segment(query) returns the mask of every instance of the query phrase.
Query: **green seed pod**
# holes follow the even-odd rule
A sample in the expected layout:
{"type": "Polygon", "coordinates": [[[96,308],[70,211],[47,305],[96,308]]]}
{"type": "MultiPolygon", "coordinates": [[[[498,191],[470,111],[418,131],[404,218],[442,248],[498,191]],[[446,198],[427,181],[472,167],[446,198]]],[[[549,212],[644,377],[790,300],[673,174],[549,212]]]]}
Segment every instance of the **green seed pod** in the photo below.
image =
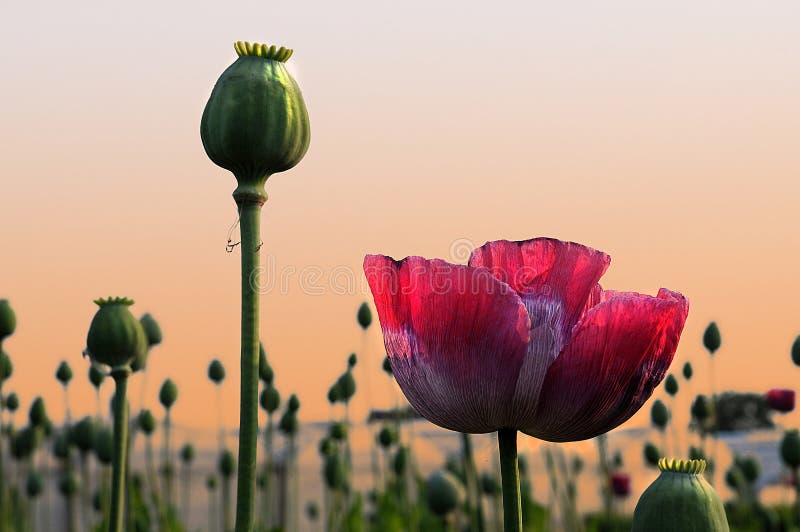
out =
{"type": "Polygon", "coordinates": [[[315,522],[319,516],[319,508],[316,502],[312,501],[309,501],[306,506],[306,516],[310,521],[315,522]]]}
{"type": "Polygon", "coordinates": [[[356,383],[351,371],[348,370],[339,378],[336,385],[339,389],[340,396],[340,400],[346,403],[353,397],[356,391],[356,383]]]}
{"type": "Polygon", "coordinates": [[[662,457],[661,453],[657,446],[651,442],[647,442],[644,447],[644,453],[643,451],[644,459],[646,464],[652,467],[657,467],[659,461],[662,457]]]}
{"type": "Polygon", "coordinates": [[[19,399],[16,393],[12,392],[6,397],[4,405],[5,409],[12,413],[16,412],[19,407],[19,399]]]}
{"type": "Polygon", "coordinates": [[[53,440],[53,453],[55,457],[61,460],[68,460],[70,453],[70,447],[71,443],[68,432],[64,431],[59,431],[55,436],[53,440]]]}
{"type": "Polygon", "coordinates": [[[208,368],[208,378],[218,386],[224,379],[226,375],[224,367],[220,361],[215,358],[210,364],[208,368]]]}
{"type": "Polygon", "coordinates": [[[328,392],[327,397],[330,404],[334,404],[341,399],[341,392],[339,388],[339,379],[334,385],[332,385],[328,392]]]}
{"type": "Polygon", "coordinates": [[[745,479],[743,473],[740,468],[733,464],[725,473],[725,482],[728,487],[737,492],[741,492],[741,491],[747,484],[745,479]]]}
{"type": "Polygon", "coordinates": [[[43,492],[44,488],[44,480],[42,476],[39,472],[35,471],[31,471],[28,475],[26,482],[26,492],[29,498],[35,499],[43,492]]]}
{"type": "Polygon", "coordinates": [[[425,491],[426,502],[430,510],[435,514],[439,516],[445,516],[454,510],[460,503],[463,499],[463,489],[457,479],[452,476],[448,471],[437,471],[432,474],[426,482],[425,491]]]}
{"type": "Polygon", "coordinates": [[[344,487],[347,477],[347,470],[344,461],[339,454],[333,454],[325,458],[323,469],[323,473],[326,485],[329,489],[338,490],[344,487]]]}
{"type": "Polygon", "coordinates": [[[665,380],[664,387],[665,385],[665,390],[670,396],[674,397],[678,393],[679,387],[678,381],[674,375],[669,374],[665,380]]]}
{"type": "Polygon", "coordinates": [[[270,175],[290,169],[300,161],[308,149],[310,138],[310,128],[306,107],[299,87],[284,65],[293,52],[282,47],[278,49],[257,43],[237,42],[235,48],[239,57],[219,78],[204,110],[201,122],[201,137],[206,153],[214,163],[232,172],[237,179],[239,185],[233,197],[263,202],[266,198],[264,183],[270,175]]]}
{"type": "Polygon", "coordinates": [[[331,439],[338,441],[344,441],[347,437],[348,432],[347,427],[343,422],[334,422],[330,427],[329,434],[331,439]]]}
{"type": "Polygon", "coordinates": [[[279,430],[287,436],[292,436],[296,434],[299,428],[299,422],[295,411],[293,410],[287,409],[280,419],[279,424],[279,430]]]}
{"type": "Polygon", "coordinates": [[[139,427],[145,435],[150,436],[154,431],[156,427],[156,420],[151,411],[147,409],[143,409],[140,413],[137,419],[137,423],[139,427]]]}
{"type": "Polygon", "coordinates": [[[269,364],[267,358],[265,350],[262,343],[260,344],[259,355],[259,378],[267,385],[272,384],[274,379],[274,374],[273,370],[269,364]]]}
{"type": "Polygon", "coordinates": [[[389,375],[390,376],[394,375],[393,374],[393,370],[392,369],[390,360],[388,356],[385,356],[383,360],[382,367],[383,371],[389,375]]]}
{"type": "Polygon", "coordinates": [[[693,375],[693,368],[690,362],[686,362],[683,366],[682,371],[683,376],[685,380],[690,381],[693,375]]]}
{"type": "Polygon", "coordinates": [[[180,457],[183,463],[187,465],[194,461],[195,454],[195,450],[192,444],[187,443],[183,445],[180,451],[180,457]]]}
{"type": "Polygon", "coordinates": [[[143,329],[138,320],[131,314],[129,307],[134,301],[124,298],[107,298],[94,301],[100,307],[91,322],[87,338],[87,350],[91,358],[95,362],[113,367],[128,366],[136,358],[144,355],[147,347],[147,340],[143,329]]]}
{"type": "Polygon", "coordinates": [[[13,365],[9,355],[0,349],[0,384],[9,378],[10,378],[13,373],[13,365]]]}
{"type": "Polygon", "coordinates": [[[86,453],[92,449],[94,445],[96,428],[93,419],[87,416],[83,418],[71,427],[69,436],[71,441],[82,453],[86,453]]]}
{"type": "Polygon", "coordinates": [[[698,395],[693,403],[691,407],[691,414],[701,424],[711,416],[711,406],[707,397],[703,395],[698,395]]]}
{"type": "Polygon", "coordinates": [[[755,457],[747,455],[749,456],[736,456],[734,460],[734,465],[739,469],[740,469],[746,482],[750,484],[754,484],[760,475],[761,469],[759,461],[755,457]]]}
{"type": "Polygon", "coordinates": [[[259,402],[261,407],[269,414],[273,414],[280,407],[280,395],[277,389],[273,385],[269,385],[261,391],[259,402]]]}
{"type": "Polygon", "coordinates": [[[168,410],[174,405],[178,397],[178,389],[175,383],[170,379],[166,379],[162,385],[159,392],[159,401],[164,408],[168,410]]]}
{"type": "Polygon", "coordinates": [[[16,328],[16,316],[7,299],[0,299],[0,343],[6,338],[12,335],[16,328]]]}
{"type": "Polygon", "coordinates": [[[388,448],[398,440],[398,436],[396,431],[391,427],[386,425],[382,427],[377,436],[377,440],[380,446],[386,449],[388,448]]]}
{"type": "Polygon", "coordinates": [[[324,457],[329,456],[333,453],[334,449],[333,444],[330,438],[326,437],[321,439],[319,443],[318,450],[319,454],[324,457]]]}
{"type": "Polygon", "coordinates": [[[670,417],[669,412],[665,404],[660,400],[655,400],[651,409],[651,423],[660,430],[663,431],[667,425],[670,417]]]}
{"type": "Polygon", "coordinates": [[[481,489],[483,493],[489,496],[495,496],[500,494],[501,492],[500,484],[494,476],[486,472],[483,472],[480,479],[481,485],[481,489]]]}
{"type": "Polygon", "coordinates": [[[780,454],[783,461],[788,467],[794,470],[800,467],[800,433],[796,428],[785,432],[780,445],[780,454]]]}
{"type": "Polygon", "coordinates": [[[662,459],[659,464],[660,475],[643,493],[634,511],[631,532],[728,532],[729,529],[723,504],[715,492],[702,475],[706,465],[704,461],[691,461],[662,459]]]}
{"type": "Polygon", "coordinates": [[[791,356],[792,360],[795,365],[800,366],[800,335],[795,340],[792,346],[791,351],[791,356]]]}
{"type": "Polygon", "coordinates": [[[347,363],[349,369],[351,369],[355,367],[357,363],[357,357],[356,353],[351,353],[348,358],[347,363]]]}
{"type": "Polygon", "coordinates": [[[236,467],[235,459],[233,455],[230,451],[226,449],[221,452],[218,462],[218,470],[222,477],[226,479],[231,477],[235,471],[236,467]]]}
{"type": "Polygon", "coordinates": [[[148,349],[160,344],[163,340],[163,335],[158,323],[150,313],[144,313],[139,320],[147,338],[148,349]]]}
{"type": "Polygon", "coordinates": [[[206,479],[206,487],[208,491],[212,492],[216,489],[217,485],[217,477],[212,474],[213,475],[208,475],[206,479]]]}
{"type": "Polygon", "coordinates": [[[410,461],[410,452],[408,448],[403,446],[399,448],[395,454],[392,462],[392,466],[395,473],[398,477],[402,476],[405,472],[408,465],[410,461]]]}
{"type": "Polygon", "coordinates": [[[47,422],[48,418],[44,402],[41,397],[37,396],[31,405],[29,412],[29,420],[31,425],[35,427],[43,428],[47,422]]]}
{"type": "Polygon", "coordinates": [[[287,409],[290,411],[295,412],[299,410],[300,406],[300,402],[298,397],[294,394],[292,394],[289,398],[287,404],[287,409]]]}
{"type": "Polygon", "coordinates": [[[70,367],[66,361],[62,361],[59,365],[55,374],[56,378],[62,385],[66,386],[73,377],[73,373],[70,367]]]}
{"type": "Polygon", "coordinates": [[[709,352],[712,355],[718,350],[721,345],[721,337],[719,329],[716,323],[712,321],[707,327],[703,335],[703,345],[709,352]]]}
{"type": "Polygon", "coordinates": [[[360,306],[357,313],[357,320],[362,329],[366,330],[371,325],[372,321],[372,313],[369,306],[367,302],[363,302],[360,306]]]}
{"type": "Polygon", "coordinates": [[[114,444],[112,428],[104,426],[96,430],[94,441],[94,451],[97,458],[100,463],[107,466],[112,464],[114,444]]]}
{"type": "Polygon", "coordinates": [[[76,494],[80,488],[80,479],[77,474],[73,472],[69,472],[62,475],[59,481],[59,491],[63,497],[70,497],[76,494]]]}
{"type": "Polygon", "coordinates": [[[14,433],[11,440],[11,455],[18,461],[26,459],[32,456],[41,443],[42,437],[42,431],[38,430],[34,427],[28,426],[14,433]]]}

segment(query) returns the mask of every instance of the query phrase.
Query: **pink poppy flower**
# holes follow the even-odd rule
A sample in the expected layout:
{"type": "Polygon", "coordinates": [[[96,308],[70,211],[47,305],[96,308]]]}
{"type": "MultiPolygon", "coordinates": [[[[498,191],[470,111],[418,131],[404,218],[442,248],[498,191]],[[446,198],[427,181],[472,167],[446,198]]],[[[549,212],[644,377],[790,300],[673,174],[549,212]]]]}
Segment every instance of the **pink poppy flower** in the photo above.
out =
{"type": "Polygon", "coordinates": [[[486,433],[510,427],[547,441],[575,441],[591,438],[617,427],[636,413],[663,379],[675,353],[688,311],[688,301],[679,293],[662,288],[656,297],[634,293],[603,290],[597,283],[609,265],[609,255],[582,245],[543,237],[522,242],[498,241],[488,243],[472,252],[468,267],[414,256],[398,261],[382,255],[367,255],[363,266],[374,298],[394,376],[413,408],[428,420],[444,428],[465,433],[486,433]]]}
{"type": "Polygon", "coordinates": [[[795,406],[795,391],[791,389],[772,389],[767,392],[766,397],[767,402],[770,408],[778,412],[785,413],[793,411],[795,406]]]}

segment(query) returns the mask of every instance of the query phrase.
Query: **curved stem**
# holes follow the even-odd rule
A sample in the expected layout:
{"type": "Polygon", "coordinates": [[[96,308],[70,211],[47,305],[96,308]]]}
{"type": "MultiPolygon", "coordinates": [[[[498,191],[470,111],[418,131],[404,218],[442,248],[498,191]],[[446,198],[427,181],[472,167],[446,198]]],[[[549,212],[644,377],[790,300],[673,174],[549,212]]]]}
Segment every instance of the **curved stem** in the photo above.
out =
{"type": "Polygon", "coordinates": [[[254,502],[256,487],[256,463],[258,428],[259,299],[259,271],[260,221],[261,203],[244,200],[238,201],[241,233],[241,378],[237,492],[236,525],[236,532],[250,532],[254,527],[254,502]]]}
{"type": "Polygon", "coordinates": [[[498,435],[499,450],[501,469],[504,517],[504,532],[521,532],[522,528],[521,498],[519,477],[517,447],[517,429],[499,429],[498,435]]]}
{"type": "Polygon", "coordinates": [[[123,371],[115,371],[112,375],[115,381],[116,389],[113,403],[114,425],[114,450],[112,471],[112,495],[109,525],[109,532],[122,532],[123,528],[125,481],[125,470],[127,446],[128,411],[126,398],[128,374],[127,368],[123,371]]]}

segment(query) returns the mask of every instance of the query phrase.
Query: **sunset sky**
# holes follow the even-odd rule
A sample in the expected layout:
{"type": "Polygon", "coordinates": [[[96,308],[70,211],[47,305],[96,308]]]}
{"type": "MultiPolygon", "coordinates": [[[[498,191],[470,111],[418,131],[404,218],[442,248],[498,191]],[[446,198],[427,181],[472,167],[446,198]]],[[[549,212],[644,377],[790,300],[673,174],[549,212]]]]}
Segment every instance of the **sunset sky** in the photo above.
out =
{"type": "MultiPolygon", "coordinates": [[[[360,268],[365,253],[429,256],[465,262],[469,249],[490,240],[550,236],[583,243],[610,253],[613,264],[602,281],[604,287],[655,293],[661,285],[688,295],[692,307],[673,370],[689,359],[697,366],[696,392],[709,379],[700,334],[710,319],[719,322],[723,340],[716,372],[719,387],[761,392],[773,387],[794,387],[800,375],[789,359],[790,344],[800,332],[800,32],[800,2],[668,2],[657,8],[633,0],[594,2],[339,1],[211,3],[207,2],[27,2],[4,7],[0,16],[0,242],[0,297],[9,299],[18,316],[18,332],[4,343],[16,367],[3,392],[16,391],[23,402],[16,421],[22,422],[34,395],[43,395],[55,420],[63,416],[55,369],[66,358],[77,375],[70,392],[73,413],[93,413],[94,400],[81,354],[97,296],[124,295],[135,299],[134,313],[152,312],[163,328],[165,342],[151,354],[148,404],[155,408],[157,387],[170,376],[181,390],[173,415],[178,424],[212,428],[217,418],[208,412],[213,389],[205,374],[211,358],[220,358],[229,372],[223,391],[228,426],[238,420],[239,254],[224,251],[229,228],[236,220],[233,176],[209,162],[200,143],[199,119],[214,82],[235,57],[234,40],[260,41],[295,48],[289,66],[302,88],[310,114],[312,138],[307,156],[295,169],[270,178],[262,226],[262,259],[270,267],[262,300],[262,335],[282,394],[299,393],[302,420],[325,419],[329,411],[325,395],[352,350],[361,354],[357,416],[365,413],[366,368],[375,406],[393,404],[386,378],[380,372],[383,349],[377,322],[364,340],[355,320],[356,309],[370,297],[360,268]]],[[[630,424],[646,423],[647,407],[630,424]]],[[[140,382],[131,384],[135,408],[140,382]]]]}

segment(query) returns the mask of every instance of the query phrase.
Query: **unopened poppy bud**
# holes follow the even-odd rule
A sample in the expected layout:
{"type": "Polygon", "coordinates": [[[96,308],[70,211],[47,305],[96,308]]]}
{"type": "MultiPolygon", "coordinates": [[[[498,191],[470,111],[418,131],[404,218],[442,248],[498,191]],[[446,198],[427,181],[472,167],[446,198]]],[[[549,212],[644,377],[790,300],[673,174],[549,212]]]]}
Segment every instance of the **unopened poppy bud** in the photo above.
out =
{"type": "Polygon", "coordinates": [[[280,395],[277,389],[273,386],[270,385],[263,389],[260,395],[260,400],[259,400],[261,408],[265,410],[269,414],[273,414],[280,407],[280,395]]]}
{"type": "Polygon", "coordinates": [[[382,364],[382,368],[384,372],[391,376],[393,375],[393,371],[392,369],[390,360],[388,356],[385,356],[382,364]]]}
{"type": "Polygon", "coordinates": [[[800,434],[796,428],[785,432],[780,445],[780,454],[783,461],[788,467],[794,470],[800,467],[800,434]]]}
{"type": "Polygon", "coordinates": [[[194,460],[195,454],[195,450],[192,444],[186,442],[180,451],[180,458],[184,464],[190,464],[194,460]]]}
{"type": "Polygon", "coordinates": [[[48,419],[48,418],[44,402],[41,397],[37,396],[32,403],[29,412],[29,420],[31,425],[35,427],[43,428],[48,419]]]}
{"type": "Polygon", "coordinates": [[[694,418],[701,423],[710,417],[711,413],[711,406],[707,397],[703,395],[698,395],[693,403],[691,407],[691,413],[694,418]]]}
{"type": "Polygon", "coordinates": [[[289,411],[296,412],[300,407],[300,402],[298,397],[294,394],[292,394],[289,398],[287,404],[287,408],[289,411]]]}
{"type": "Polygon", "coordinates": [[[795,392],[791,389],[770,389],[766,395],[766,400],[770,408],[775,411],[783,413],[787,413],[793,411],[795,406],[795,392]]]}
{"type": "Polygon", "coordinates": [[[144,313],[139,320],[147,338],[148,349],[160,344],[163,340],[163,335],[160,327],[158,323],[150,313],[144,313]]]}
{"type": "Polygon", "coordinates": [[[137,423],[139,427],[147,436],[151,435],[154,431],[156,427],[156,420],[151,411],[147,409],[143,409],[139,414],[137,419],[137,423]]]}
{"type": "Polygon", "coordinates": [[[654,426],[663,431],[669,422],[669,411],[665,404],[660,400],[656,400],[653,404],[651,410],[651,421],[654,426]]]}
{"type": "MultiPolygon", "coordinates": [[[[112,465],[114,443],[113,432],[110,427],[101,427],[96,432],[94,442],[94,451],[97,458],[100,463],[107,466],[112,465]]],[[[153,428],[155,424],[155,420],[153,420],[153,428]]]]}
{"type": "Polygon", "coordinates": [[[44,488],[44,480],[42,476],[39,472],[35,471],[31,471],[28,475],[26,482],[26,493],[29,498],[36,499],[42,492],[44,488]]]}
{"type": "Polygon", "coordinates": [[[734,465],[740,469],[746,481],[751,484],[755,483],[760,475],[761,467],[757,459],[752,456],[736,456],[734,460],[734,465]]]}
{"type": "Polygon", "coordinates": [[[657,467],[659,461],[661,457],[661,453],[655,444],[647,442],[644,447],[643,453],[646,464],[652,467],[657,467]]]}
{"type": "Polygon", "coordinates": [[[162,385],[159,392],[159,401],[164,408],[168,410],[174,405],[178,397],[178,389],[175,383],[170,379],[166,379],[162,385]]]}
{"type": "Polygon", "coordinates": [[[370,326],[372,322],[372,314],[369,305],[364,301],[360,306],[357,313],[357,320],[362,329],[366,330],[370,326]]]}
{"type": "Polygon", "coordinates": [[[61,460],[65,460],[69,458],[71,443],[67,430],[58,432],[53,440],[53,453],[55,457],[61,460]]]}
{"type": "Polygon", "coordinates": [[[678,381],[673,374],[669,374],[665,380],[665,390],[670,396],[674,397],[678,393],[679,387],[678,381]]]}
{"type": "Polygon", "coordinates": [[[629,496],[631,491],[631,479],[629,474],[619,471],[611,473],[610,481],[611,491],[613,495],[620,498],[624,498],[629,496]]]}
{"type": "Polygon", "coordinates": [[[682,532],[686,531],[729,532],[724,506],[715,491],[702,475],[706,465],[703,460],[674,460],[662,459],[659,464],[661,474],[643,493],[637,504],[633,515],[632,532],[682,532]]]}
{"type": "Polygon", "coordinates": [[[481,476],[480,481],[481,489],[483,493],[491,497],[501,494],[501,489],[500,484],[497,480],[495,476],[485,472],[481,476]]]}
{"type": "Polygon", "coordinates": [[[445,516],[457,508],[463,499],[463,489],[458,481],[448,471],[437,471],[432,474],[426,482],[425,491],[426,502],[430,510],[437,516],[445,516]]]}
{"type": "Polygon", "coordinates": [[[336,422],[331,425],[329,433],[332,439],[338,441],[342,441],[346,439],[348,434],[347,427],[343,422],[336,422]]]}
{"type": "Polygon", "coordinates": [[[318,451],[321,456],[325,457],[330,455],[334,452],[333,444],[330,438],[326,437],[320,440],[318,447],[318,451]]]}
{"type": "Polygon", "coordinates": [[[259,377],[264,383],[268,385],[273,383],[274,378],[274,374],[273,370],[269,364],[267,358],[265,350],[262,343],[260,344],[259,353],[259,377]]]}
{"type": "Polygon", "coordinates": [[[73,377],[73,373],[70,367],[66,361],[62,361],[59,365],[55,374],[56,378],[62,385],[66,386],[73,377]]]}
{"type": "Polygon", "coordinates": [[[396,432],[391,427],[387,426],[383,426],[379,432],[377,438],[379,445],[385,449],[389,448],[393,444],[397,441],[397,436],[396,432]]]}
{"type": "Polygon", "coordinates": [[[292,436],[296,434],[299,427],[299,422],[297,418],[296,411],[289,409],[286,410],[282,416],[279,422],[279,430],[287,436],[292,436]]]}
{"type": "Polygon", "coordinates": [[[70,440],[82,453],[86,453],[93,448],[96,427],[92,418],[87,416],[83,418],[70,428],[70,440]]]}
{"type": "Polygon", "coordinates": [[[5,398],[4,404],[4,408],[13,414],[18,409],[19,405],[19,399],[16,393],[12,392],[5,398]]]}
{"type": "Polygon", "coordinates": [[[329,489],[336,490],[343,488],[346,482],[347,472],[345,464],[339,454],[332,454],[326,457],[323,467],[323,472],[326,484],[329,489]]]}
{"type": "Polygon", "coordinates": [[[31,457],[42,442],[42,431],[33,426],[28,426],[14,433],[11,442],[11,454],[18,462],[31,457]]]}
{"type": "Polygon", "coordinates": [[[732,489],[736,491],[740,491],[746,486],[746,482],[741,470],[733,464],[726,472],[724,480],[727,486],[732,489]]]}
{"type": "Polygon", "coordinates": [[[685,362],[682,368],[682,372],[684,379],[688,381],[692,379],[693,373],[693,368],[690,362],[685,362]]]}
{"type": "Polygon", "coordinates": [[[351,371],[348,370],[339,378],[336,385],[340,395],[339,400],[346,403],[353,397],[356,391],[356,383],[351,371]]]}
{"type": "Polygon", "coordinates": [[[792,360],[795,365],[800,366],[800,335],[795,340],[792,346],[791,351],[791,356],[792,360]]]}
{"type": "Polygon", "coordinates": [[[16,316],[7,299],[0,299],[0,344],[6,338],[12,335],[16,328],[16,316]]]}
{"type": "Polygon", "coordinates": [[[218,385],[223,381],[226,375],[224,367],[220,361],[215,358],[210,364],[208,368],[208,378],[213,382],[218,385]]]}
{"type": "Polygon", "coordinates": [[[236,468],[235,459],[231,451],[226,449],[221,452],[218,462],[218,470],[222,477],[226,479],[232,476],[236,468]]]}
{"type": "Polygon", "coordinates": [[[100,307],[91,321],[87,338],[87,350],[92,360],[98,363],[114,367],[129,366],[134,359],[143,355],[147,347],[147,339],[140,323],[131,313],[129,308],[133,301],[125,298],[107,298],[94,301],[100,307]]]}
{"type": "Polygon", "coordinates": [[[718,350],[721,345],[721,337],[719,329],[716,323],[712,321],[707,327],[703,335],[703,345],[709,352],[712,355],[718,350]]]}
{"type": "Polygon", "coordinates": [[[9,378],[10,378],[13,373],[13,365],[9,355],[1,350],[0,351],[0,384],[9,378]]]}
{"type": "Polygon", "coordinates": [[[410,450],[406,447],[400,447],[395,454],[392,464],[393,469],[395,473],[398,477],[404,474],[409,463],[410,459],[410,450]]]}
{"type": "Polygon", "coordinates": [[[357,356],[355,353],[351,353],[348,358],[347,365],[348,363],[348,368],[351,369],[355,367],[357,363],[357,356]]]}
{"type": "Polygon", "coordinates": [[[80,479],[76,473],[72,472],[65,472],[61,477],[58,485],[60,494],[65,497],[70,497],[78,492],[80,488],[80,479]]]}
{"type": "Polygon", "coordinates": [[[339,380],[329,389],[327,396],[329,403],[333,404],[339,401],[341,397],[339,386],[339,380]]]}

